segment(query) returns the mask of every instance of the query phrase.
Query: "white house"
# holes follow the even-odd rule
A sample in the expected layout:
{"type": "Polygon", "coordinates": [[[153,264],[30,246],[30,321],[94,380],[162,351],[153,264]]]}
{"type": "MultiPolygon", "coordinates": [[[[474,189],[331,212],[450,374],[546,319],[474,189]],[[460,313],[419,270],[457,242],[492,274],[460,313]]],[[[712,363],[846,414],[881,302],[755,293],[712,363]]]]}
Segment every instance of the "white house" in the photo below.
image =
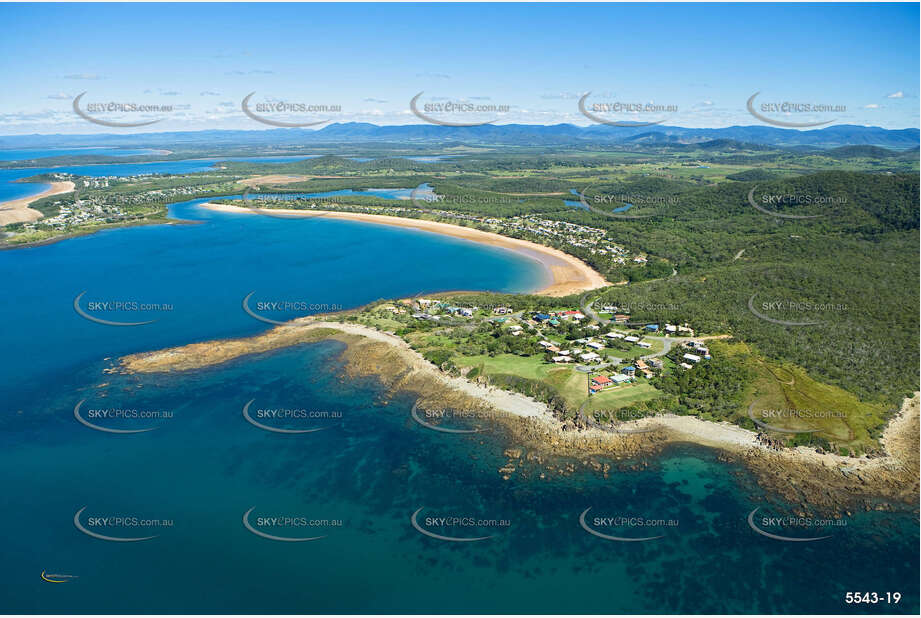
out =
{"type": "Polygon", "coordinates": [[[647,349],[651,348],[651,344],[646,342],[637,342],[637,346],[647,349]]]}
{"type": "Polygon", "coordinates": [[[697,355],[687,353],[683,355],[683,358],[694,363],[698,363],[701,359],[701,357],[697,355]]]}
{"type": "Polygon", "coordinates": [[[625,337],[626,336],[622,333],[614,332],[610,332],[605,334],[606,337],[613,339],[624,339],[625,337]]]}
{"type": "Polygon", "coordinates": [[[639,341],[639,338],[635,336],[625,336],[624,341],[632,343],[635,343],[639,341]]]}
{"type": "Polygon", "coordinates": [[[599,355],[593,352],[588,353],[580,354],[580,358],[584,361],[589,362],[594,361],[600,359],[599,355]]]}
{"type": "Polygon", "coordinates": [[[603,344],[596,342],[591,342],[587,344],[587,346],[596,350],[600,350],[604,349],[605,346],[603,344]]]}

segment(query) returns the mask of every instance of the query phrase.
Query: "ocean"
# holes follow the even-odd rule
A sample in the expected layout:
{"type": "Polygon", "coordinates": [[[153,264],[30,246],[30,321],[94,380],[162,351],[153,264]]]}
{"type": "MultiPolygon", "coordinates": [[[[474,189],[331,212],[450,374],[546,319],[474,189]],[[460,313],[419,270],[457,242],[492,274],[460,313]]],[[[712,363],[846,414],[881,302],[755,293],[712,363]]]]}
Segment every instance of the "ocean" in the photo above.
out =
{"type": "MultiPolygon", "coordinates": [[[[3,309],[0,438],[0,479],[5,560],[0,563],[0,610],[17,613],[351,613],[918,613],[918,515],[907,513],[864,512],[820,529],[824,540],[789,543],[760,535],[747,524],[752,509],[780,518],[796,508],[764,494],[744,468],[718,460],[715,451],[676,444],[657,456],[595,462],[611,466],[606,474],[578,459],[522,459],[507,481],[498,471],[508,460],[503,451],[520,446],[498,425],[478,434],[446,434],[413,422],[411,393],[390,396],[374,377],[350,378],[343,373],[340,342],[304,344],[191,372],[131,376],[102,373],[120,355],[211,339],[257,334],[271,327],[244,312],[241,301],[291,302],[290,309],[265,313],[280,321],[329,307],[352,308],[377,299],[461,289],[531,291],[547,282],[540,266],[519,254],[414,230],[332,219],[284,219],[203,210],[195,200],[172,205],[170,215],[190,223],[109,230],[44,246],[0,252],[0,272],[9,298],[3,309]],[[900,603],[846,604],[846,592],[900,593],[900,603]],[[140,326],[112,326],[85,319],[73,307],[113,322],[149,321],[140,326]]],[[[769,527],[763,529],[796,538],[814,534],[819,528],[769,527]]]]}

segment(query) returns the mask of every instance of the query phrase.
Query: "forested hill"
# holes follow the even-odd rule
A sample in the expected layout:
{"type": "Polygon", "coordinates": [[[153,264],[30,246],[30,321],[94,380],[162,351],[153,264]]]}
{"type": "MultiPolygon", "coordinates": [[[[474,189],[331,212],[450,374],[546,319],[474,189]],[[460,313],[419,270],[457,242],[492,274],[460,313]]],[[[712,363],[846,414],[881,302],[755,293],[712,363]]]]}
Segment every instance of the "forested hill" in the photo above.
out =
{"type": "Polygon", "coordinates": [[[918,387],[919,293],[919,174],[893,175],[829,172],[761,183],[734,183],[687,191],[666,215],[610,225],[611,235],[672,263],[680,273],[676,277],[639,283],[612,290],[606,297],[617,303],[650,308],[641,318],[657,322],[687,320],[710,332],[730,332],[772,358],[792,361],[819,377],[868,399],[893,403],[918,387]],[[750,204],[748,196],[753,187],[756,204],[783,215],[818,216],[811,219],[786,219],[761,212],[750,204]],[[768,203],[762,196],[798,196],[799,203],[768,203]],[[816,204],[817,198],[835,198],[831,204],[816,204]]]}

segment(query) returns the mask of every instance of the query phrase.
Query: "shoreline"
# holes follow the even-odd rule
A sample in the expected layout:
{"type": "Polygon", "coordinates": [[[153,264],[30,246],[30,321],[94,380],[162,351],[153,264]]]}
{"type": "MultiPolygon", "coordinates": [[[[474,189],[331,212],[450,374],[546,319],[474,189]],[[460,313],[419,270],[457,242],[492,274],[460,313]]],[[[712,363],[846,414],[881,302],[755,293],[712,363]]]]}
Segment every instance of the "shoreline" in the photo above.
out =
{"type": "MultiPolygon", "coordinates": [[[[441,222],[373,214],[332,211],[285,209],[271,209],[272,213],[309,217],[333,218],[394,226],[435,233],[510,250],[539,263],[550,275],[550,284],[533,293],[553,297],[566,296],[611,285],[603,276],[579,259],[560,250],[535,243],[498,234],[441,222]]],[[[199,206],[210,210],[240,214],[260,214],[256,211],[245,207],[206,202],[199,206]]]]}
{"type": "Polygon", "coordinates": [[[880,441],[886,456],[852,458],[830,453],[821,454],[808,447],[774,450],[758,441],[756,433],[730,423],[705,421],[692,416],[662,415],[628,422],[624,432],[571,428],[554,416],[546,404],[521,394],[473,382],[463,377],[450,376],[429,362],[398,336],[362,325],[306,317],[248,338],[210,341],[121,357],[107,372],[135,374],[193,370],[218,365],[244,356],[331,338],[345,341],[349,363],[358,375],[374,375],[396,384],[395,389],[420,392],[420,399],[468,407],[481,406],[508,423],[513,432],[536,446],[560,453],[583,455],[598,454],[617,456],[647,455],[669,444],[689,443],[719,450],[747,465],[758,476],[760,485],[776,490],[790,499],[839,509],[842,502],[863,500],[868,506],[870,495],[903,501],[918,495],[917,464],[919,393],[905,399],[898,414],[889,421],[880,441]],[[362,348],[348,354],[348,348],[362,348]]]}
{"type": "Polygon", "coordinates": [[[53,181],[47,189],[37,194],[0,203],[0,227],[13,223],[34,221],[43,217],[42,213],[29,207],[29,205],[42,198],[74,191],[76,185],[71,181],[53,181]]]}

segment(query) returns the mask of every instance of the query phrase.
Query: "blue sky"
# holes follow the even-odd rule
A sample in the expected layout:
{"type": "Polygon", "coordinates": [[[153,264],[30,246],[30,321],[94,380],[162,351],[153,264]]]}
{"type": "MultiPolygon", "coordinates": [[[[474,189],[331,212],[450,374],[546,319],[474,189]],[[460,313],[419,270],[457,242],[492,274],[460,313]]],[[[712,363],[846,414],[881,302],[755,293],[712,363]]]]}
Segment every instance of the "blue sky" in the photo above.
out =
{"type": "MultiPolygon", "coordinates": [[[[337,4],[1,4],[0,73],[0,134],[113,132],[79,118],[72,110],[73,97],[87,91],[81,103],[113,101],[173,107],[169,112],[113,114],[105,118],[129,121],[161,119],[157,124],[133,131],[267,128],[241,112],[241,99],[254,91],[253,104],[282,101],[295,104],[340,106],[340,111],[263,114],[278,120],[420,124],[409,108],[410,98],[424,90],[420,104],[447,101],[508,107],[487,115],[501,122],[591,124],[577,107],[582,93],[593,92],[587,103],[654,103],[677,111],[608,116],[616,120],[663,120],[669,125],[704,127],[763,124],[746,111],[747,98],[760,91],[757,101],[836,105],[835,113],[776,113],[774,118],[791,121],[822,121],[898,128],[919,127],[919,4],[337,4]]],[[[450,121],[458,115],[433,115],[450,121]]]]}

